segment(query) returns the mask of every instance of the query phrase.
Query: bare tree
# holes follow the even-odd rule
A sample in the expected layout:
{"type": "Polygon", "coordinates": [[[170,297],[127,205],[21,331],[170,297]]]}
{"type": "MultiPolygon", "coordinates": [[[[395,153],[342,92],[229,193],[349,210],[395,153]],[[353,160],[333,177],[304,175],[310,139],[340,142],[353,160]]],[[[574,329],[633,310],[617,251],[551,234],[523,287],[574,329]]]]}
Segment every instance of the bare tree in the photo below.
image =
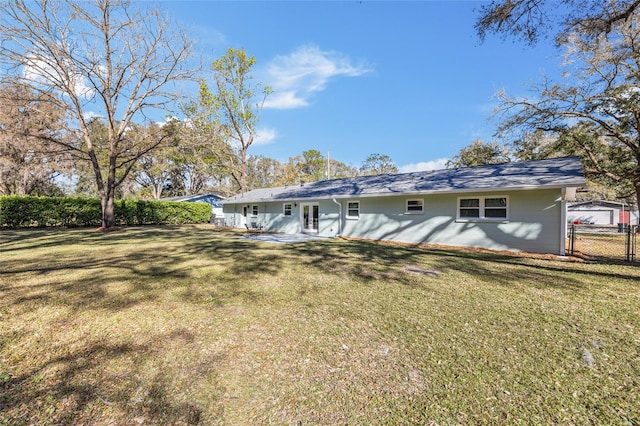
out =
{"type": "Polygon", "coordinates": [[[482,41],[486,38],[487,33],[492,33],[507,37],[511,37],[523,40],[530,44],[536,44],[541,37],[545,37],[551,32],[555,36],[557,44],[561,44],[569,35],[578,32],[591,39],[596,39],[601,35],[610,33],[616,25],[628,22],[640,9],[640,0],[493,0],[488,4],[480,6],[480,15],[476,23],[476,30],[482,41]]]}
{"type": "Polygon", "coordinates": [[[159,142],[156,138],[137,140],[127,140],[127,132],[135,121],[146,119],[150,110],[163,109],[175,102],[178,97],[174,83],[191,77],[194,71],[188,67],[191,43],[185,34],[174,31],[162,14],[156,9],[140,10],[137,4],[122,0],[96,0],[89,2],[66,0],[51,1],[43,0],[12,0],[0,3],[0,64],[4,80],[16,80],[40,94],[46,93],[57,107],[64,109],[70,119],[67,127],[77,135],[74,142],[56,141],[75,152],[77,158],[90,163],[102,206],[102,226],[107,229],[115,226],[114,201],[116,188],[124,181],[138,159],[156,147],[159,142]],[[89,127],[90,118],[96,112],[107,127],[107,144],[98,146],[94,143],[89,127]],[[106,157],[104,164],[99,160],[106,157]]]}

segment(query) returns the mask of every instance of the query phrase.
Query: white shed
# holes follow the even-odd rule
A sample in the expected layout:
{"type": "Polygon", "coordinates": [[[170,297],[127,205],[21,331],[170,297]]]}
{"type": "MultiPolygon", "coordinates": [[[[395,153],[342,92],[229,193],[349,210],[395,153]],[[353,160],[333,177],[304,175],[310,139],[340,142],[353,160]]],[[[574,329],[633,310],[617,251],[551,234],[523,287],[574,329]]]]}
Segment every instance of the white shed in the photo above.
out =
{"type": "Polygon", "coordinates": [[[588,201],[569,203],[568,207],[567,218],[569,222],[574,223],[574,222],[586,224],[607,225],[617,225],[618,223],[633,224],[638,224],[638,212],[630,209],[629,205],[618,202],[601,200],[588,201]]]}

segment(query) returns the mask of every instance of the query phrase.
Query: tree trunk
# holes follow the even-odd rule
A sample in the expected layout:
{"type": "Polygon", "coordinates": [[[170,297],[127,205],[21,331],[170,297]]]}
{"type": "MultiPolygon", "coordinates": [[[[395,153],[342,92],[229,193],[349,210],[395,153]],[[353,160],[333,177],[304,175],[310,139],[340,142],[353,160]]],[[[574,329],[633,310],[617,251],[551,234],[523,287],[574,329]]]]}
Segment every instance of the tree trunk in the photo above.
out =
{"type": "MultiPolygon", "coordinates": [[[[115,218],[115,213],[114,209],[116,185],[115,178],[115,156],[112,155],[110,159],[110,164],[107,182],[104,194],[103,203],[102,222],[105,232],[115,227],[116,223],[115,218]]],[[[117,143],[112,143],[113,148],[110,150],[115,151],[117,148],[117,143]]]]}
{"type": "Polygon", "coordinates": [[[240,168],[241,166],[240,175],[240,192],[243,193],[247,192],[247,173],[248,169],[247,164],[247,153],[248,145],[245,147],[243,142],[243,147],[241,151],[241,161],[240,168]]]}
{"type": "Polygon", "coordinates": [[[114,191],[107,191],[106,194],[101,197],[102,213],[102,227],[105,231],[115,227],[115,222],[114,199],[114,191]]]}

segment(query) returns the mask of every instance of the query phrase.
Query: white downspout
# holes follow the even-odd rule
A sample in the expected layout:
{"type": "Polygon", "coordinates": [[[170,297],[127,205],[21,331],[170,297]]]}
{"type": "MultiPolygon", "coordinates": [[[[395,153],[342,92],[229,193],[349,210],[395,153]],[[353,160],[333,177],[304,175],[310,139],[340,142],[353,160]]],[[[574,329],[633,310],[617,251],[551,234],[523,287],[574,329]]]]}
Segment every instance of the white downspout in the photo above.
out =
{"type": "Polygon", "coordinates": [[[568,204],[566,200],[566,190],[564,187],[562,190],[562,194],[560,202],[561,210],[561,229],[559,253],[561,257],[566,255],[567,228],[568,228],[567,218],[567,214],[568,204]]]}
{"type": "Polygon", "coordinates": [[[566,256],[566,241],[568,234],[567,212],[568,208],[568,201],[575,201],[576,197],[576,193],[578,188],[574,187],[563,187],[561,190],[561,195],[560,199],[561,205],[561,235],[560,248],[559,252],[561,256],[566,256]]]}
{"type": "Polygon", "coordinates": [[[339,223],[338,232],[335,237],[339,237],[341,235],[342,229],[342,205],[334,198],[332,198],[332,201],[339,206],[339,223]]]}

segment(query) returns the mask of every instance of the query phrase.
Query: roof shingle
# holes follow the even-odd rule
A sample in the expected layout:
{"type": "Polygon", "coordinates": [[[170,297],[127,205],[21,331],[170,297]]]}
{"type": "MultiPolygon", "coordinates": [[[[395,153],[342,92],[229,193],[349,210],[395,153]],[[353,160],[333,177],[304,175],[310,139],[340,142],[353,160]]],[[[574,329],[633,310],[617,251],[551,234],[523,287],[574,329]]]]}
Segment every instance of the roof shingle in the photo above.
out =
{"type": "Polygon", "coordinates": [[[564,157],[524,162],[517,162],[483,166],[397,174],[386,174],[329,180],[279,187],[258,189],[226,199],[222,204],[276,201],[341,198],[457,192],[488,191],[516,189],[576,187],[585,186],[585,181],[579,157],[564,157]]]}

